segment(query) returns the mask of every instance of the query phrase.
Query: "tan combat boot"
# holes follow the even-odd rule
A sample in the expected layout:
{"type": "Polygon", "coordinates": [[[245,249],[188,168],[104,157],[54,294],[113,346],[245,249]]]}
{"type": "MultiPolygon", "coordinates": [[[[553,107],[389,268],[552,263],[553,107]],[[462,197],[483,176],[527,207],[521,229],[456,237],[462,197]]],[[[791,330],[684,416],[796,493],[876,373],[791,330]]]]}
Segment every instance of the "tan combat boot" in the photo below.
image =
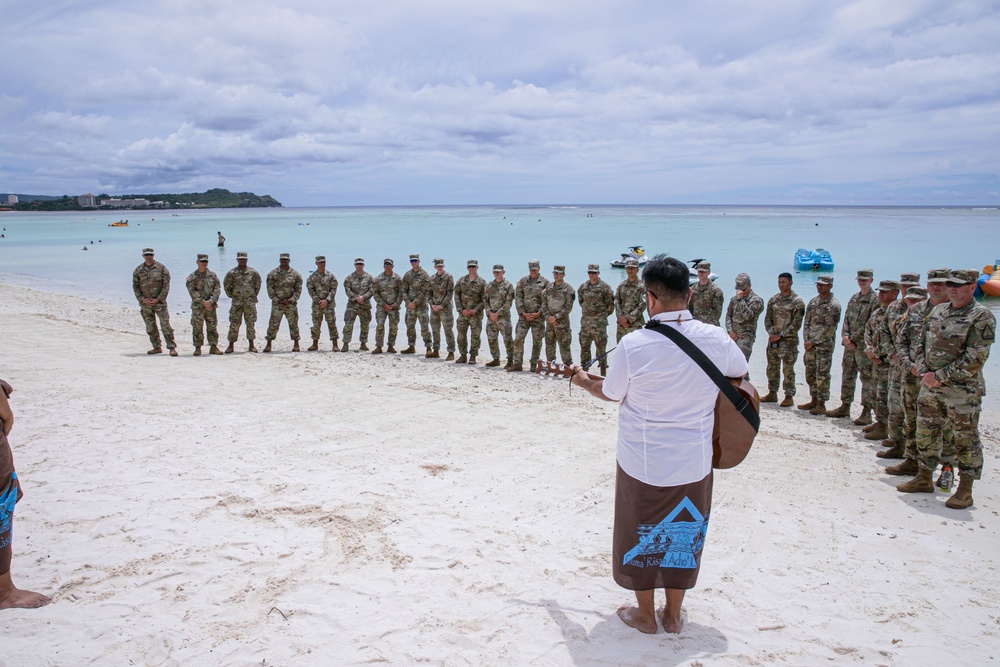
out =
{"type": "Polygon", "coordinates": [[[371,354],[381,354],[383,353],[383,349],[380,345],[376,345],[376,347],[371,352],[371,354]]]}
{"type": "Polygon", "coordinates": [[[393,345],[388,345],[386,349],[387,353],[396,353],[396,350],[393,345]]]}
{"type": "Polygon", "coordinates": [[[225,351],[225,354],[232,354],[234,351],[234,343],[230,341],[225,351]]]}
{"type": "Polygon", "coordinates": [[[973,479],[967,475],[962,474],[960,478],[958,489],[945,503],[948,508],[955,509],[965,509],[973,504],[973,498],[971,493],[973,485],[973,479]]]}
{"type": "Polygon", "coordinates": [[[409,345],[409,346],[400,352],[400,354],[414,354],[415,352],[415,348],[413,345],[409,345]]]}
{"type": "Polygon", "coordinates": [[[170,348],[169,351],[169,356],[174,357],[178,356],[178,352],[177,352],[176,348],[170,348]]]}
{"type": "Polygon", "coordinates": [[[829,410],[825,412],[825,415],[832,418],[841,418],[850,416],[850,409],[851,407],[849,403],[842,403],[839,407],[834,410],[829,410]]]}
{"type": "Polygon", "coordinates": [[[343,352],[348,352],[349,350],[349,343],[345,341],[342,346],[340,351],[343,352]]]}
{"type": "Polygon", "coordinates": [[[332,352],[339,352],[338,340],[333,340],[331,341],[332,347],[332,352]]]}
{"type": "Polygon", "coordinates": [[[889,448],[876,453],[877,458],[890,459],[901,459],[905,457],[905,448],[899,443],[890,439],[886,439],[881,443],[885,446],[889,448]]]}
{"type": "Polygon", "coordinates": [[[361,342],[359,349],[359,351],[369,351],[369,349],[366,342],[361,342]]]}
{"type": "Polygon", "coordinates": [[[777,395],[775,391],[769,391],[766,395],[760,398],[760,403],[776,403],[778,400],[777,395]]]}
{"type": "Polygon", "coordinates": [[[782,407],[791,407],[795,404],[792,396],[787,393],[784,398],[779,405],[782,407]]]}
{"type": "Polygon", "coordinates": [[[425,351],[425,358],[431,359],[430,358],[435,358],[435,353],[431,350],[429,349],[425,351]]]}
{"type": "Polygon", "coordinates": [[[453,352],[449,352],[446,358],[446,361],[453,361],[455,360],[455,356],[453,352]]]}
{"type": "Polygon", "coordinates": [[[809,402],[801,404],[796,407],[800,410],[812,410],[816,406],[816,402],[815,398],[811,398],[809,402]]]}
{"type": "Polygon", "coordinates": [[[201,356],[201,347],[197,345],[194,349],[193,356],[201,356]]]}
{"type": "Polygon", "coordinates": [[[865,406],[860,416],[852,422],[859,426],[866,426],[872,424],[872,418],[871,409],[865,406]]]}
{"type": "Polygon", "coordinates": [[[263,348],[263,352],[266,353],[271,353],[272,349],[272,343],[269,339],[268,341],[267,339],[265,347],[263,348]]]}
{"type": "Polygon", "coordinates": [[[473,365],[476,364],[476,354],[471,354],[469,357],[468,363],[473,365]]]}
{"type": "Polygon", "coordinates": [[[149,355],[153,355],[162,353],[162,347],[158,346],[156,347],[151,349],[147,351],[148,356],[149,355]]]}
{"type": "Polygon", "coordinates": [[[523,372],[523,364],[510,364],[506,369],[507,372],[523,372]]]}
{"type": "Polygon", "coordinates": [[[927,469],[921,468],[915,477],[909,481],[900,484],[896,487],[898,491],[906,493],[934,493],[934,488],[931,471],[927,469]]]}
{"type": "Polygon", "coordinates": [[[809,410],[809,413],[813,415],[825,415],[826,412],[825,401],[821,401],[817,400],[813,408],[809,410]]]}
{"type": "Polygon", "coordinates": [[[513,365],[512,359],[508,358],[505,363],[504,368],[505,370],[509,370],[513,365]]]}
{"type": "Polygon", "coordinates": [[[879,421],[875,421],[870,424],[866,425],[862,430],[863,433],[867,433],[872,431],[873,430],[878,427],[879,421]]]}
{"type": "Polygon", "coordinates": [[[258,351],[256,347],[254,345],[254,341],[250,339],[249,344],[248,351],[252,353],[257,353],[258,351]]]}
{"type": "Polygon", "coordinates": [[[466,364],[468,360],[467,359],[467,355],[463,354],[458,357],[458,358],[455,362],[455,363],[460,364],[466,364]]]}
{"type": "Polygon", "coordinates": [[[488,367],[498,367],[500,366],[500,362],[499,358],[494,357],[491,361],[486,363],[485,366],[488,367]]]}
{"type": "Polygon", "coordinates": [[[307,348],[307,351],[318,351],[319,344],[319,340],[317,339],[313,339],[313,342],[311,346],[307,348]]]}
{"type": "Polygon", "coordinates": [[[873,428],[866,433],[864,437],[869,440],[882,440],[888,437],[888,430],[886,424],[882,422],[876,422],[873,428]]]}
{"type": "Polygon", "coordinates": [[[211,345],[210,347],[209,354],[214,355],[221,355],[224,353],[216,346],[218,345],[211,345]]]}
{"type": "Polygon", "coordinates": [[[607,364],[601,363],[599,366],[601,375],[606,376],[607,376],[608,367],[607,364]]]}
{"type": "Polygon", "coordinates": [[[907,459],[903,462],[893,466],[889,466],[885,468],[885,472],[890,475],[899,476],[912,476],[917,475],[919,471],[919,467],[916,461],[912,459],[907,459]]]}

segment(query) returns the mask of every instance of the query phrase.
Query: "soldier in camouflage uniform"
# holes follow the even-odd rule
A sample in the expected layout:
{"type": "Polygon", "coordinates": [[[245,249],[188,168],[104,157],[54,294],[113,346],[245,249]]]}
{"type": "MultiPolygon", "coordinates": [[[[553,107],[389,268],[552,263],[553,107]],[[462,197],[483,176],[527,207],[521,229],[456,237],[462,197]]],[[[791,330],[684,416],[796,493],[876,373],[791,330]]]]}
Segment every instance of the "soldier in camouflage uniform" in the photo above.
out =
{"type": "Polygon", "coordinates": [[[290,267],[290,257],[288,253],[281,253],[279,257],[279,266],[271,271],[267,276],[266,283],[268,295],[272,302],[268,328],[266,334],[266,344],[263,351],[267,353],[271,352],[272,345],[283,317],[287,318],[290,337],[293,342],[293,351],[300,351],[297,302],[301,295],[303,284],[301,276],[298,272],[290,267]]]}
{"type": "Polygon", "coordinates": [[[935,307],[927,317],[923,328],[924,346],[917,364],[922,384],[919,395],[916,440],[919,459],[919,471],[914,479],[896,486],[902,492],[934,492],[931,473],[938,465],[937,445],[942,434],[942,422],[947,419],[951,422],[954,448],[960,471],[960,484],[954,495],[945,504],[951,509],[964,509],[973,504],[972,490],[973,481],[981,478],[983,457],[978,425],[984,388],[982,371],[996,337],[996,319],[989,310],[973,298],[979,270],[952,270],[947,286],[949,302],[935,307]]]}
{"type": "Polygon", "coordinates": [[[529,274],[519,280],[515,289],[515,306],[519,317],[516,327],[514,345],[514,360],[506,370],[510,372],[523,371],[523,357],[524,345],[529,329],[532,335],[531,372],[535,370],[540,354],[545,331],[545,322],[542,316],[543,305],[542,292],[550,282],[540,275],[540,263],[536,258],[528,262],[529,274]]]}
{"type": "Polygon", "coordinates": [[[455,345],[454,326],[454,312],[452,306],[452,300],[455,290],[455,282],[451,274],[444,269],[445,264],[442,258],[434,258],[435,274],[430,276],[429,296],[430,314],[430,325],[432,334],[433,350],[426,351],[426,358],[440,358],[441,330],[443,326],[448,355],[446,360],[454,360],[455,345]]]}
{"type": "Polygon", "coordinates": [[[841,342],[844,347],[842,367],[841,405],[837,409],[828,411],[826,416],[836,418],[849,417],[855,394],[856,378],[860,375],[862,390],[862,413],[855,422],[858,426],[872,423],[871,411],[874,406],[874,387],[871,361],[864,352],[864,337],[866,324],[878,302],[877,295],[871,288],[874,272],[870,269],[862,269],[857,272],[858,292],[852,295],[845,310],[841,332],[841,342]]]}
{"type": "Polygon", "coordinates": [[[889,366],[891,359],[891,349],[887,340],[887,335],[883,335],[885,320],[887,313],[886,307],[895,302],[898,295],[899,286],[897,281],[884,280],[879,283],[878,296],[878,306],[874,308],[865,329],[865,354],[873,364],[872,369],[873,380],[875,387],[874,411],[875,421],[863,429],[866,439],[880,440],[887,436],[888,406],[888,386],[889,366]]]}
{"type": "Polygon", "coordinates": [[[615,308],[617,321],[616,334],[616,340],[620,341],[623,336],[630,332],[642,328],[645,322],[644,315],[646,311],[645,287],[638,275],[638,261],[634,259],[627,259],[625,269],[627,278],[618,285],[615,294],[615,308]]]}
{"type": "Polygon", "coordinates": [[[217,275],[208,269],[209,258],[207,254],[199,254],[197,258],[198,268],[186,278],[186,286],[191,298],[191,320],[194,350],[194,356],[201,356],[201,348],[205,341],[205,330],[210,347],[209,353],[215,355],[221,355],[222,351],[217,347],[218,341],[218,324],[217,311],[218,301],[221,294],[221,285],[217,275]]]}
{"type": "Polygon", "coordinates": [[[933,305],[927,299],[928,291],[918,286],[909,288],[904,298],[908,308],[895,328],[894,345],[901,369],[901,389],[904,418],[902,438],[897,443],[893,457],[901,456],[905,459],[903,463],[886,468],[886,473],[892,475],[916,475],[918,471],[915,437],[916,421],[916,404],[920,387],[920,378],[917,366],[918,351],[923,344],[922,333],[923,325],[933,305]]]}
{"type": "Polygon", "coordinates": [[[722,289],[710,280],[711,266],[710,262],[702,261],[696,265],[698,281],[691,289],[691,296],[689,302],[689,310],[694,318],[702,322],[719,326],[724,304],[724,297],[722,289]]]}
{"type": "Polygon", "coordinates": [[[591,343],[595,346],[601,374],[606,376],[607,368],[606,350],[608,338],[607,331],[608,317],[615,312],[614,293],[608,284],[600,279],[599,264],[589,264],[588,269],[588,280],[580,285],[577,291],[578,299],[582,310],[579,339],[581,350],[581,365],[586,366],[591,359],[591,343]]]}
{"type": "Polygon", "coordinates": [[[403,283],[401,278],[393,272],[394,263],[392,259],[387,258],[384,262],[384,271],[373,282],[373,293],[376,304],[376,319],[375,348],[371,354],[381,354],[385,331],[385,321],[389,320],[387,352],[392,353],[396,352],[394,345],[397,335],[399,319],[399,312],[403,299],[403,283]]]}
{"type": "Polygon", "coordinates": [[[146,248],[142,251],[143,261],[133,272],[133,289],[135,296],[141,307],[141,313],[152,347],[146,354],[160,354],[162,350],[156,319],[158,317],[163,334],[170,356],[177,356],[173,330],[169,322],[169,315],[166,302],[170,286],[170,274],[164,265],[154,260],[154,249],[146,248]]]}
{"type": "Polygon", "coordinates": [[[307,291],[312,300],[312,323],[311,334],[313,342],[308,351],[318,351],[322,322],[326,321],[332,345],[332,352],[338,352],[338,334],[336,318],[336,309],[335,296],[340,283],[333,273],[326,271],[326,261],[325,256],[316,256],[315,260],[317,269],[309,277],[306,282],[307,291]]]}
{"type": "Polygon", "coordinates": [[[405,320],[407,332],[408,346],[401,354],[415,354],[416,330],[417,321],[419,320],[421,331],[421,336],[426,350],[431,350],[432,342],[429,327],[429,310],[427,300],[430,288],[430,276],[420,266],[419,254],[410,254],[411,269],[403,276],[403,299],[405,303],[406,311],[405,320]]]}
{"type": "Polygon", "coordinates": [[[813,298],[806,307],[803,329],[803,339],[805,351],[804,358],[806,381],[809,387],[811,398],[810,402],[798,406],[799,409],[809,410],[811,414],[818,415],[826,412],[825,402],[829,399],[832,361],[833,353],[835,349],[836,334],[841,315],[841,305],[832,293],[833,276],[820,276],[817,280],[817,288],[818,296],[813,298]]]}
{"type": "Polygon", "coordinates": [[[572,334],[569,316],[576,298],[576,293],[570,285],[564,281],[565,265],[555,265],[553,272],[554,280],[545,287],[542,294],[543,304],[543,314],[546,324],[545,332],[546,354],[549,361],[556,361],[557,344],[564,364],[572,366],[572,334]]]}
{"type": "Polygon", "coordinates": [[[504,278],[505,272],[503,264],[494,264],[493,269],[494,280],[487,284],[484,294],[484,306],[486,317],[486,332],[492,360],[486,364],[487,368],[500,366],[500,359],[498,337],[502,334],[507,359],[505,369],[510,368],[513,362],[513,347],[510,308],[515,298],[515,290],[513,285],[504,278]]]}
{"type": "Polygon", "coordinates": [[[248,256],[246,252],[241,251],[237,253],[237,266],[229,271],[224,278],[223,285],[226,295],[232,299],[229,315],[230,326],[228,336],[229,344],[225,351],[226,355],[234,352],[234,345],[238,338],[239,330],[242,322],[246,321],[246,331],[249,344],[248,350],[253,353],[258,352],[254,345],[255,333],[255,323],[257,319],[257,302],[262,283],[261,277],[257,271],[247,266],[248,256]]]}
{"type": "Polygon", "coordinates": [[[735,280],[736,293],[729,301],[726,317],[726,328],[730,336],[737,344],[749,362],[756,336],[759,317],[765,307],[762,298],[753,292],[749,275],[745,273],[739,273],[735,280]]]}
{"type": "MultiPolygon", "coordinates": [[[[904,416],[902,404],[902,372],[895,346],[896,329],[901,317],[907,310],[906,302],[902,299],[887,306],[885,321],[882,332],[888,342],[890,360],[887,393],[888,418],[886,436],[883,440],[883,446],[889,447],[891,451],[896,451],[903,439],[904,416]]],[[[900,284],[901,297],[904,297],[908,289],[919,284],[919,273],[906,273],[901,275],[900,284]]]]}
{"type": "Polygon", "coordinates": [[[455,306],[459,313],[457,325],[458,333],[458,345],[459,357],[455,363],[464,363],[475,364],[480,344],[485,304],[484,300],[486,284],[484,279],[478,276],[478,260],[470,259],[467,263],[468,274],[457,281],[454,294],[455,306]],[[471,346],[467,337],[471,328],[471,346]]]}
{"type": "Polygon", "coordinates": [[[761,398],[761,402],[777,402],[777,392],[779,385],[779,373],[783,379],[784,397],[780,404],[783,408],[793,406],[793,397],[796,391],[794,366],[798,356],[798,334],[803,322],[805,307],[803,300],[792,290],[793,279],[790,273],[784,272],[779,275],[778,280],[779,293],[771,297],[767,303],[764,322],[768,336],[766,376],[768,381],[768,394],[761,398]]]}
{"type": "Polygon", "coordinates": [[[374,292],[374,280],[371,275],[364,271],[365,262],[363,258],[359,257],[355,259],[355,270],[344,279],[344,289],[347,300],[344,317],[343,342],[341,352],[349,352],[349,345],[353,332],[355,319],[360,319],[360,351],[368,351],[367,341],[372,314],[371,309],[371,302],[374,292]]]}

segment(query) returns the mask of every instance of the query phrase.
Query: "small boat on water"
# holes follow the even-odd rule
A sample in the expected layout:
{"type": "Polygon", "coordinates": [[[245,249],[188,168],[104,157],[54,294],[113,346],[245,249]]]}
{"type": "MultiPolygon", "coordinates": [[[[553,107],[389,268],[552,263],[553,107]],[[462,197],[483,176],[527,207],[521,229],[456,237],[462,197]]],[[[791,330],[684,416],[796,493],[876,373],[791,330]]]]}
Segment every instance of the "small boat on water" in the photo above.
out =
{"type": "Polygon", "coordinates": [[[984,266],[981,277],[977,280],[977,291],[980,296],[1000,297],[1000,258],[994,264],[984,266]]]}
{"type": "Polygon", "coordinates": [[[128,227],[129,225],[128,221],[126,220],[121,220],[108,224],[109,227],[128,227]]]}
{"type": "Polygon", "coordinates": [[[621,258],[612,261],[610,265],[614,268],[625,268],[625,264],[627,260],[636,259],[640,267],[644,265],[648,262],[648,257],[641,245],[635,245],[633,246],[629,246],[628,251],[621,253],[621,258]]]}
{"type": "Polygon", "coordinates": [[[834,263],[829,251],[821,248],[814,250],[809,250],[801,248],[795,252],[794,263],[795,269],[799,271],[832,271],[834,268],[834,263]]]}

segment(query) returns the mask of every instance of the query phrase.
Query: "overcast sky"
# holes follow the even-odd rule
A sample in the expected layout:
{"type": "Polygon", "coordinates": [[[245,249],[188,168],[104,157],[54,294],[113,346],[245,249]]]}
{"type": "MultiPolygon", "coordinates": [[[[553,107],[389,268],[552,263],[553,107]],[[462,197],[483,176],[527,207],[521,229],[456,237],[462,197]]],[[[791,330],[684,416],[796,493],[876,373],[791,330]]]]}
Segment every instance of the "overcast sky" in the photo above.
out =
{"type": "Polygon", "coordinates": [[[997,204],[1000,200],[1000,2],[989,0],[863,0],[856,2],[788,0],[701,0],[697,2],[419,0],[260,2],[256,0],[0,0],[0,192],[43,194],[191,192],[217,187],[272,195],[287,206],[504,203],[997,204]]]}

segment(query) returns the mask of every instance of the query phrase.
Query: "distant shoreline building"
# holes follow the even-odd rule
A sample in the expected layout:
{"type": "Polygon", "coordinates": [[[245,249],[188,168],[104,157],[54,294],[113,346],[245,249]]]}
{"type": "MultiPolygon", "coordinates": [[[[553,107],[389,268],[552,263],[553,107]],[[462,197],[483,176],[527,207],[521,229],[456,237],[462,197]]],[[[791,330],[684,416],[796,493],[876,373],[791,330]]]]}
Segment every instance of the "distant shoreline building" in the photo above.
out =
{"type": "Polygon", "coordinates": [[[15,194],[8,194],[7,197],[7,203],[10,204],[17,204],[19,201],[18,196],[15,194]]]}
{"type": "Polygon", "coordinates": [[[77,199],[78,206],[91,208],[96,207],[95,196],[89,193],[87,194],[79,195],[77,199]]]}

